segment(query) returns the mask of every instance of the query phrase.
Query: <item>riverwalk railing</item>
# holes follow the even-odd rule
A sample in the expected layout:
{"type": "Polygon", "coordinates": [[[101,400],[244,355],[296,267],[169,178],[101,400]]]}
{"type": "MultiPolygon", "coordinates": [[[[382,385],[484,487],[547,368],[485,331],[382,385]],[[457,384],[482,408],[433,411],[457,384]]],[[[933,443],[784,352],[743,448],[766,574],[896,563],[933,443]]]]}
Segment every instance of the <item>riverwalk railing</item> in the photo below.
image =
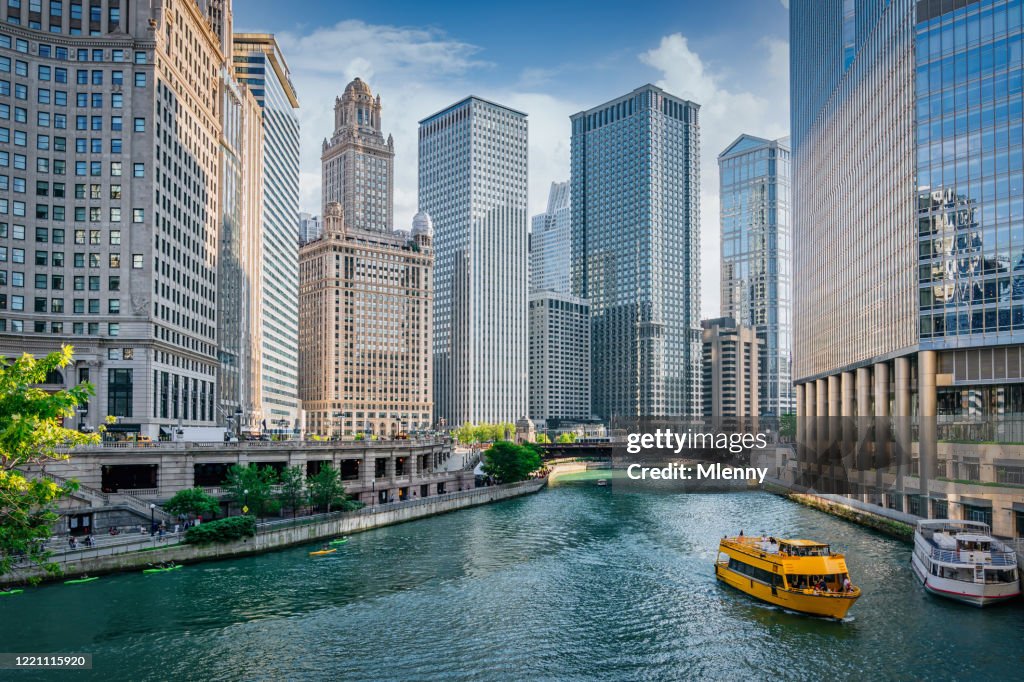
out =
{"type": "Polygon", "coordinates": [[[961,557],[960,551],[954,550],[944,550],[936,548],[932,548],[931,555],[933,560],[948,563],[968,565],[975,565],[979,563],[994,566],[1004,566],[1008,567],[1016,565],[1016,553],[1012,552],[1002,552],[994,551],[990,553],[991,557],[990,561],[968,561],[961,557]]]}
{"type": "Polygon", "coordinates": [[[73,451],[79,452],[118,450],[153,449],[176,451],[197,448],[208,449],[231,450],[289,449],[293,450],[353,448],[388,449],[406,446],[429,446],[450,444],[451,440],[440,438],[412,438],[406,439],[357,441],[351,440],[333,440],[243,441],[232,442],[218,441],[139,442],[130,440],[120,441],[107,441],[93,445],[79,446],[73,448],[57,447],[58,451],[65,452],[73,451]]]}

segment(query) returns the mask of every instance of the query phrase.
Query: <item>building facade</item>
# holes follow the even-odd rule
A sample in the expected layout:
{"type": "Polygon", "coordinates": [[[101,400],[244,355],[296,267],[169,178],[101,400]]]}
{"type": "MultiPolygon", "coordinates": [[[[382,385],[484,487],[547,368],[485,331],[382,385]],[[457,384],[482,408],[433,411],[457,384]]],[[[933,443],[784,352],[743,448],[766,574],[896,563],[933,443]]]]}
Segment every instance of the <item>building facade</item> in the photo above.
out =
{"type": "Polygon", "coordinates": [[[296,434],[300,424],[300,407],[298,397],[298,316],[296,304],[298,297],[298,248],[294,235],[294,221],[298,209],[300,144],[297,111],[299,104],[286,62],[273,35],[235,33],[233,37],[233,75],[252,95],[260,106],[262,131],[262,159],[257,167],[263,176],[256,179],[262,189],[260,248],[263,254],[258,280],[260,306],[259,343],[260,372],[254,383],[254,392],[258,392],[261,406],[261,418],[257,426],[261,431],[280,434],[296,434]]]}
{"type": "Polygon", "coordinates": [[[759,406],[761,414],[775,416],[794,413],[795,407],[792,385],[792,240],[790,171],[791,155],[788,139],[768,140],[743,134],[719,155],[721,238],[721,316],[734,319],[741,325],[755,328],[760,339],[759,378],[759,406]]]}
{"type": "Polygon", "coordinates": [[[374,98],[368,85],[358,77],[347,85],[343,95],[335,101],[334,132],[330,139],[325,139],[322,146],[322,194],[324,203],[337,202],[342,205],[346,223],[354,229],[387,232],[393,229],[393,184],[394,144],[390,134],[385,140],[381,127],[381,102],[379,94],[374,98]]]}
{"type": "Polygon", "coordinates": [[[322,233],[322,222],[320,216],[302,212],[298,213],[298,243],[301,245],[320,237],[322,233]]]}
{"type": "Polygon", "coordinates": [[[224,131],[218,101],[226,58],[220,36],[196,2],[96,2],[83,14],[78,3],[49,3],[45,14],[29,3],[5,3],[0,9],[0,260],[0,354],[45,353],[65,343],[75,346],[75,364],[47,383],[57,389],[89,380],[97,391],[77,425],[94,429],[110,415],[118,419],[108,432],[142,433],[155,438],[179,425],[213,426],[226,423],[219,406],[218,267],[222,215],[220,139],[224,131]]]}
{"type": "Polygon", "coordinates": [[[1021,125],[1024,22],[1020,0],[850,2],[801,0],[790,5],[794,206],[795,318],[794,378],[805,443],[820,442],[831,430],[822,417],[882,417],[915,424],[895,440],[906,455],[908,476],[881,498],[877,481],[860,487],[873,501],[924,516],[981,519],[1007,536],[1024,530],[1015,510],[1024,500],[996,487],[1024,474],[1024,457],[1010,442],[1020,442],[1024,364],[1024,294],[1018,280],[1024,264],[1021,125]],[[947,482],[947,478],[995,485],[988,488],[947,482]],[[990,448],[971,443],[995,442],[990,448]]]}
{"type": "Polygon", "coordinates": [[[569,182],[553,182],[550,187],[546,212],[533,217],[530,239],[530,291],[551,291],[567,294],[571,291],[570,278],[571,252],[571,210],[569,182]]]}
{"type": "Polygon", "coordinates": [[[726,317],[702,321],[703,363],[703,414],[705,418],[728,418],[757,417],[764,411],[759,407],[760,383],[759,359],[762,341],[756,329],[739,323],[733,318],[726,317]]]}
{"type": "Polygon", "coordinates": [[[590,418],[590,351],[589,347],[590,327],[589,307],[585,301],[559,291],[531,292],[529,302],[529,416],[533,421],[546,423],[585,420],[590,418]]]}
{"type": "Polygon", "coordinates": [[[678,98],[648,84],[624,96],[572,116],[571,169],[572,294],[588,300],[591,314],[592,413],[603,419],[625,416],[692,416],[701,413],[701,381],[699,173],[699,137],[698,104],[678,98]]]}
{"type": "Polygon", "coordinates": [[[433,217],[436,236],[436,253],[434,337],[435,403],[438,418],[450,426],[467,422],[514,422],[528,412],[528,321],[527,121],[524,113],[475,97],[469,97],[419,122],[419,207],[433,217]]]}
{"type": "Polygon", "coordinates": [[[378,436],[391,439],[399,434],[429,429],[433,422],[431,347],[433,303],[432,286],[433,265],[432,226],[428,215],[418,214],[411,233],[350,229],[345,225],[341,205],[333,201],[325,209],[323,235],[300,248],[299,330],[300,388],[309,433],[330,437],[378,436]]]}

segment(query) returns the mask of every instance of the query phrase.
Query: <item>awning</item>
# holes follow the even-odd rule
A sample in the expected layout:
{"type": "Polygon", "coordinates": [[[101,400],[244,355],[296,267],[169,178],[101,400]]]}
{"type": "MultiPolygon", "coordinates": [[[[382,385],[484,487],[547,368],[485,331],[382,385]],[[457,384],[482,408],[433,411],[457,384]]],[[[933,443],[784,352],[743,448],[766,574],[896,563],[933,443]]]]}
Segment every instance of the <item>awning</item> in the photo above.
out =
{"type": "Polygon", "coordinates": [[[111,433],[137,433],[141,432],[141,424],[117,423],[106,425],[106,432],[111,433]]]}
{"type": "Polygon", "coordinates": [[[967,505],[985,508],[992,508],[992,501],[978,498],[965,497],[961,497],[958,502],[962,505],[967,505]]]}

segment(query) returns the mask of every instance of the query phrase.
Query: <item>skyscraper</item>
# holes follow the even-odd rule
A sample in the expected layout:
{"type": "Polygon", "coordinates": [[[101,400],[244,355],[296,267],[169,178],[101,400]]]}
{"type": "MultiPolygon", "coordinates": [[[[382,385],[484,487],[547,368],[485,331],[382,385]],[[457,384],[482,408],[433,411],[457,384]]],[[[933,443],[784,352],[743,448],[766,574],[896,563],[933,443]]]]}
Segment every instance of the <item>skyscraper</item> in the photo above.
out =
{"type": "Polygon", "coordinates": [[[260,373],[258,381],[264,424],[260,424],[266,431],[288,433],[299,427],[298,370],[298,250],[294,232],[299,190],[299,125],[296,111],[299,105],[286,63],[273,34],[233,34],[233,70],[236,78],[252,93],[262,110],[263,147],[260,168],[262,172],[262,258],[259,279],[261,308],[260,331],[260,373]]]}
{"type": "Polygon", "coordinates": [[[759,408],[759,373],[758,366],[761,341],[754,328],[740,324],[732,317],[703,320],[703,416],[708,419],[726,418],[725,424],[736,424],[730,418],[745,417],[756,417],[764,411],[759,408]]]}
{"type": "Polygon", "coordinates": [[[323,142],[322,161],[322,192],[324,205],[331,202],[339,202],[342,206],[346,225],[354,229],[390,232],[393,227],[393,184],[394,144],[390,134],[385,141],[381,128],[381,100],[378,94],[375,99],[368,85],[358,77],[346,86],[343,96],[335,99],[334,134],[323,142]]]}
{"type": "Polygon", "coordinates": [[[321,218],[305,212],[298,213],[298,242],[300,246],[319,237],[322,233],[323,228],[321,218]]]}
{"type": "Polygon", "coordinates": [[[790,188],[790,148],[786,139],[772,141],[743,134],[719,155],[721,235],[721,316],[736,319],[742,327],[754,327],[761,342],[759,346],[759,409],[761,415],[791,414],[795,409],[791,378],[792,250],[790,188]]]}
{"type": "Polygon", "coordinates": [[[572,294],[587,299],[591,307],[592,391],[593,412],[600,417],[698,415],[701,409],[701,368],[699,208],[699,138],[698,105],[669,94],[651,84],[571,117],[572,294]]]}
{"type": "Polygon", "coordinates": [[[590,418],[590,356],[589,349],[590,327],[589,309],[585,301],[567,294],[550,291],[531,292],[529,302],[529,418],[535,421],[545,421],[550,428],[553,422],[586,420],[590,418]]]}
{"type": "MultiPolygon", "coordinates": [[[[143,433],[155,438],[177,426],[225,424],[225,415],[218,410],[218,266],[221,231],[221,138],[225,129],[215,102],[227,59],[214,25],[194,0],[175,3],[173,13],[160,1],[96,4],[98,12],[76,17],[73,3],[48,3],[48,13],[38,13],[26,2],[0,5],[0,77],[26,114],[10,122],[11,138],[0,143],[0,160],[6,184],[0,197],[0,354],[45,353],[66,342],[75,345],[75,365],[48,379],[48,387],[64,388],[89,380],[98,391],[78,424],[95,429],[108,414],[119,419],[107,432],[143,433]]],[[[229,3],[216,3],[222,20],[231,16],[229,3]]]]}
{"type": "Polygon", "coordinates": [[[929,483],[938,476],[989,483],[1012,481],[1021,469],[1003,448],[961,444],[951,453],[940,440],[1010,441],[1020,439],[1020,426],[1008,416],[1024,411],[1024,306],[1020,275],[1024,270],[1024,155],[1020,145],[1024,102],[1021,0],[871,2],[794,0],[790,8],[794,210],[795,316],[794,376],[799,413],[805,417],[872,416],[914,419],[916,445],[897,449],[912,456],[919,477],[884,501],[919,515],[978,519],[993,523],[995,532],[1010,535],[1024,528],[1024,519],[993,513],[992,503],[959,486],[929,483]]]}
{"type": "Polygon", "coordinates": [[[341,205],[332,201],[325,209],[323,234],[300,248],[300,342],[301,392],[309,432],[321,435],[352,437],[359,433],[393,437],[403,432],[425,430],[432,426],[432,382],[431,359],[432,314],[432,228],[429,215],[417,214],[411,234],[395,231],[361,230],[345,226],[341,205]]]}
{"type": "Polygon", "coordinates": [[[570,292],[571,210],[569,186],[568,182],[553,182],[550,188],[546,212],[532,217],[530,268],[530,292],[545,290],[566,294],[570,292]]]}
{"type": "Polygon", "coordinates": [[[449,425],[482,421],[515,421],[527,413],[528,374],[527,369],[528,331],[527,114],[472,96],[420,121],[419,130],[419,207],[433,217],[435,233],[434,389],[436,414],[449,425]]]}

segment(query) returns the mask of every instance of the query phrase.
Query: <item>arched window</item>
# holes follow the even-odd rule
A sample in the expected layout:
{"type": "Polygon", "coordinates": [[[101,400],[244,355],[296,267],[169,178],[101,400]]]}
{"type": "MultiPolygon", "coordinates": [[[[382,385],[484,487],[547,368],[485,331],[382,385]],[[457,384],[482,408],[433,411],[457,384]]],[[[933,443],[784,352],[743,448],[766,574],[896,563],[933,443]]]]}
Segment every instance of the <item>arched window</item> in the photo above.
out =
{"type": "Polygon", "coordinates": [[[59,370],[54,369],[48,372],[43,383],[47,385],[64,385],[64,378],[62,374],[59,370]]]}

